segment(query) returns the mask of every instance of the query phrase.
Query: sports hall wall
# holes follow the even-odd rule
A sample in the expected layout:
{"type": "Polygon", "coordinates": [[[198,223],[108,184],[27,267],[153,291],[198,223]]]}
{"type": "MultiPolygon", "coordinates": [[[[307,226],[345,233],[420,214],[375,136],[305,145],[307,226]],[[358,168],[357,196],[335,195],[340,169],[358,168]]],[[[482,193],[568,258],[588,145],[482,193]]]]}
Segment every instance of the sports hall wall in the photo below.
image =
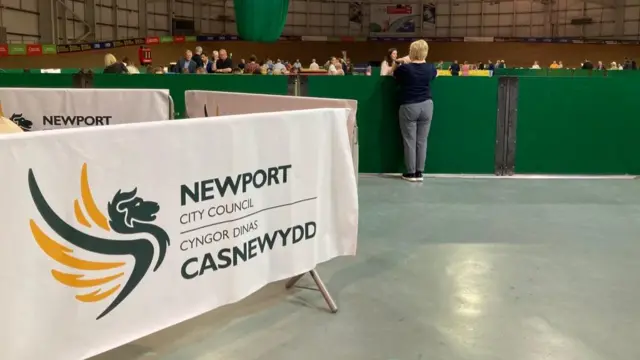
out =
{"type": "MultiPolygon", "coordinates": [[[[433,61],[446,60],[473,61],[504,59],[509,66],[518,66],[529,67],[535,59],[543,65],[555,60],[562,60],[566,66],[577,66],[586,58],[595,61],[601,60],[605,62],[618,61],[626,57],[640,59],[640,45],[571,44],[511,43],[458,43],[430,42],[429,60],[433,61]]],[[[330,56],[339,56],[343,50],[347,51],[349,57],[356,62],[365,62],[371,60],[381,60],[389,48],[394,47],[402,51],[408,48],[409,43],[404,41],[364,42],[346,42],[282,41],[270,44],[239,41],[210,42],[151,45],[154,63],[165,64],[179,59],[185,49],[193,49],[200,44],[209,53],[212,49],[227,48],[233,55],[234,59],[247,58],[253,53],[260,59],[267,57],[292,60],[300,58],[304,64],[315,58],[322,62],[330,56]]],[[[137,46],[131,46],[105,50],[100,50],[84,52],[41,56],[13,56],[0,58],[0,68],[83,68],[98,67],[102,65],[104,55],[109,52],[120,58],[127,56],[132,59],[137,59],[137,46]]]]}

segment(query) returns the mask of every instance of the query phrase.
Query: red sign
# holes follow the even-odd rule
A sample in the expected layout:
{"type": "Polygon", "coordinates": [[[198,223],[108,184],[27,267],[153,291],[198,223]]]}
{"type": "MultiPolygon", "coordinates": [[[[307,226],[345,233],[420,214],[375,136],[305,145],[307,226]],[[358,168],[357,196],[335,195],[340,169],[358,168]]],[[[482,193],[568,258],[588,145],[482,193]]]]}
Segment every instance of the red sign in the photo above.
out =
{"type": "Polygon", "coordinates": [[[10,55],[8,53],[8,45],[6,44],[0,44],[0,57],[6,56],[10,55]]]}
{"type": "Polygon", "coordinates": [[[409,5],[399,5],[395,6],[387,6],[387,14],[402,14],[411,15],[412,13],[412,7],[409,5]]]}
{"type": "Polygon", "coordinates": [[[186,40],[185,36],[174,36],[174,43],[184,43],[186,40]]]}
{"type": "Polygon", "coordinates": [[[145,43],[148,44],[159,44],[160,42],[160,38],[158,37],[148,37],[145,39],[145,43]]]}
{"type": "Polygon", "coordinates": [[[38,44],[27,44],[26,47],[26,54],[29,55],[42,55],[42,45],[38,44]]]}
{"type": "Polygon", "coordinates": [[[145,65],[150,65],[152,62],[151,52],[151,48],[143,46],[141,46],[138,51],[139,59],[140,64],[144,66],[145,65]]]}

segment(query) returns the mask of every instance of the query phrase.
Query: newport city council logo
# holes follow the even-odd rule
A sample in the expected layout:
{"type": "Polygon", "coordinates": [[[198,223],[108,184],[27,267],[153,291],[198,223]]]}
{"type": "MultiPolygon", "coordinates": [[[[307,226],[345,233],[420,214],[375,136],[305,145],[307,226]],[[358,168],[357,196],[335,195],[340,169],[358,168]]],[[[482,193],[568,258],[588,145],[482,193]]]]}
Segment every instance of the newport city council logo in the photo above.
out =
{"type": "Polygon", "coordinates": [[[72,270],[68,272],[54,269],[50,272],[58,282],[70,287],[87,290],[75,296],[79,302],[94,303],[113,298],[104,311],[98,315],[97,319],[104,317],[126,299],[142,280],[153,263],[155,245],[151,241],[156,242],[159,253],[153,271],[157,271],[163,261],[170,242],[168,234],[161,228],[153,224],[160,207],[157,203],[144,200],[137,196],[137,187],[129,192],[118,191],[107,205],[108,219],[95,203],[89,184],[86,163],[81,170],[80,189],[80,201],[76,198],[73,203],[77,226],[68,223],[59,216],[46,200],[37,182],[33,169],[29,169],[28,178],[29,189],[36,208],[50,230],[57,234],[56,239],[40,227],[33,218],[29,221],[33,237],[42,250],[54,260],[72,270]],[[74,247],[91,253],[103,261],[88,260],[77,257],[74,247]],[[127,262],[109,261],[110,255],[131,255],[136,264],[127,264],[127,262]],[[93,229],[106,235],[100,237],[89,235],[80,226],[93,229]],[[101,271],[109,272],[108,276],[92,275],[101,271]],[[73,246],[63,245],[60,239],[73,246]],[[130,239],[122,239],[126,234],[130,239]]]}
{"type": "MultiPolygon", "coordinates": [[[[24,118],[22,113],[18,114],[15,113],[10,116],[9,120],[10,120],[16,124],[20,129],[26,132],[30,131],[33,125],[33,122],[29,120],[24,118]]],[[[5,117],[3,112],[2,105],[0,102],[0,117],[5,117]]]]}

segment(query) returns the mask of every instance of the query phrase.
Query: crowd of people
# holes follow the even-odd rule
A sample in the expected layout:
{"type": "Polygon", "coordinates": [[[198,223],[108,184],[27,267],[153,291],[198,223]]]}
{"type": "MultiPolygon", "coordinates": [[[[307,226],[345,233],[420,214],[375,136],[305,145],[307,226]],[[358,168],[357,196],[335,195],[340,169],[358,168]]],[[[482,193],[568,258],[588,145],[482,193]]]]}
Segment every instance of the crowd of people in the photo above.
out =
{"type": "MultiPolygon", "coordinates": [[[[247,61],[243,58],[236,62],[232,59],[232,54],[225,49],[213,50],[209,55],[205,53],[202,47],[198,46],[193,50],[188,49],[176,62],[164,67],[158,66],[148,66],[145,72],[154,74],[175,73],[204,74],[222,73],[233,74],[280,75],[296,74],[302,71],[311,72],[325,72],[329,75],[345,75],[353,72],[353,65],[350,59],[332,56],[321,66],[314,58],[305,68],[299,58],[292,62],[278,58],[274,60],[269,58],[259,61],[255,55],[251,55],[247,61]]],[[[106,54],[105,59],[105,73],[126,73],[135,74],[140,72],[126,57],[119,61],[111,54],[106,54]]]]}
{"type": "MultiPolygon", "coordinates": [[[[343,75],[355,73],[355,67],[349,58],[334,56],[330,57],[324,64],[320,64],[314,59],[305,67],[299,58],[294,61],[267,58],[260,60],[253,54],[247,60],[243,58],[236,62],[232,58],[232,54],[225,49],[216,49],[209,54],[205,53],[201,46],[196,46],[194,50],[187,50],[177,61],[166,66],[148,66],[145,72],[154,74],[177,73],[204,74],[220,73],[268,75],[284,75],[297,74],[301,72],[324,72],[328,75],[343,75]]],[[[474,70],[488,70],[490,75],[495,69],[502,69],[507,67],[505,60],[501,60],[471,63],[466,61],[459,63],[457,59],[445,64],[442,60],[435,64],[435,68],[439,71],[447,71],[453,76],[469,76],[474,70]]],[[[620,62],[614,61],[606,65],[600,60],[594,65],[590,60],[586,59],[577,68],[588,70],[637,70],[636,60],[626,58],[620,62]]],[[[119,61],[111,54],[106,54],[105,59],[105,73],[128,73],[135,74],[141,72],[126,57],[119,61]]],[[[399,57],[397,49],[390,48],[380,65],[380,76],[392,76],[397,66],[410,61],[409,56],[399,57]]],[[[552,69],[565,69],[563,62],[554,60],[545,68],[552,69]]],[[[371,66],[367,66],[357,71],[367,75],[371,75],[371,66]]],[[[538,61],[534,61],[530,69],[544,69],[538,61]]]]}
{"type": "MultiPolygon", "coordinates": [[[[595,66],[589,59],[585,59],[580,65],[580,69],[587,70],[637,70],[637,64],[635,60],[629,58],[625,58],[624,61],[618,63],[613,60],[607,67],[602,61],[598,61],[595,66]]],[[[562,61],[554,61],[547,67],[550,69],[560,69],[564,68],[562,61]]],[[[542,69],[537,60],[532,64],[531,69],[542,69]]]]}

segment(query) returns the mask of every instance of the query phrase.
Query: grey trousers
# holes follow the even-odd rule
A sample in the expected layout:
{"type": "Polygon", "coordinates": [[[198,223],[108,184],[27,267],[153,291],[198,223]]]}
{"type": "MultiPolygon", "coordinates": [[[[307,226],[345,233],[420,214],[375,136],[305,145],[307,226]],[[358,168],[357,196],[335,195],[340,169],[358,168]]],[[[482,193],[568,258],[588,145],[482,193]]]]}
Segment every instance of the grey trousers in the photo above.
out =
{"type": "Polygon", "coordinates": [[[430,129],[434,106],[432,100],[428,100],[418,103],[401,105],[399,109],[399,124],[403,140],[404,152],[404,156],[407,173],[424,172],[427,149],[427,139],[430,129]]]}

